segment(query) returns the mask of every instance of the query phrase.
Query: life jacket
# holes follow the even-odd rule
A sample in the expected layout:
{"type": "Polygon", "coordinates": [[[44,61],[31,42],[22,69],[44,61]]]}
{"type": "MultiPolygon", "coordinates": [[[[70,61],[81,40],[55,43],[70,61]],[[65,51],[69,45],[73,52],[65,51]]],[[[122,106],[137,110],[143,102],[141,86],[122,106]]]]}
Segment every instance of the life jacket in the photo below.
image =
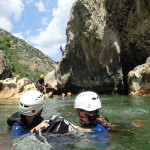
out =
{"type": "Polygon", "coordinates": [[[10,127],[16,123],[17,122],[19,127],[19,124],[21,127],[22,125],[25,130],[30,130],[39,124],[43,121],[43,118],[41,116],[37,116],[36,119],[35,117],[33,121],[29,126],[26,120],[24,115],[23,115],[18,112],[14,113],[11,117],[7,119],[7,123],[10,127]]]}
{"type": "Polygon", "coordinates": [[[109,136],[109,133],[107,129],[107,126],[105,126],[106,121],[108,123],[110,122],[105,118],[102,116],[98,116],[98,117],[95,122],[91,123],[92,124],[87,125],[83,123],[82,127],[86,128],[90,128],[93,132],[90,132],[89,140],[95,141],[99,141],[99,144],[95,147],[101,148],[105,148],[109,147],[109,143],[108,142],[106,142],[110,140],[108,134],[109,136]],[[100,121],[97,120],[99,117],[100,121]]]}
{"type": "Polygon", "coordinates": [[[92,128],[93,131],[98,132],[102,132],[107,131],[107,128],[105,127],[101,124],[97,124],[96,126],[92,128]]]}
{"type": "Polygon", "coordinates": [[[109,133],[106,127],[105,127],[101,124],[97,124],[96,126],[92,128],[92,131],[94,131],[94,132],[90,132],[89,140],[95,141],[99,141],[97,145],[96,143],[96,148],[97,146],[99,150],[99,147],[101,150],[101,148],[105,149],[109,147],[110,146],[109,139],[110,141],[109,134],[109,133]]]}

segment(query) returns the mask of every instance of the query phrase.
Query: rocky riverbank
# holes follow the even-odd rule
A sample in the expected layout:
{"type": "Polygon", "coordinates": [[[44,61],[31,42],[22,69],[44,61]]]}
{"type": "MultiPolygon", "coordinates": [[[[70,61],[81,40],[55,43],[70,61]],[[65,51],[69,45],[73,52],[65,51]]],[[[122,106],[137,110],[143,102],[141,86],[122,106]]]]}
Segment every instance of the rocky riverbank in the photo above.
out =
{"type": "Polygon", "coordinates": [[[35,85],[30,82],[27,78],[21,78],[18,76],[12,78],[8,78],[4,80],[0,80],[0,97],[4,99],[9,99],[7,98],[15,99],[20,98],[21,95],[25,92],[29,90],[36,90],[36,89],[35,85]]]}

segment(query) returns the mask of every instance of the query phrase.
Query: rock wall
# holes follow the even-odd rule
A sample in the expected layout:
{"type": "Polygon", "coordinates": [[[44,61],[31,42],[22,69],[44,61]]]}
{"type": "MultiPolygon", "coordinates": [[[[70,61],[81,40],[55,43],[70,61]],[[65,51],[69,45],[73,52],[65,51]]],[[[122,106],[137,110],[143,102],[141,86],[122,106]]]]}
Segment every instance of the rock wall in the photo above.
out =
{"type": "Polygon", "coordinates": [[[71,11],[70,21],[68,22],[66,34],[67,34],[67,41],[65,50],[65,54],[59,64],[56,70],[56,79],[58,83],[58,88],[62,87],[67,90],[71,90],[76,93],[82,90],[93,90],[101,94],[128,94],[128,73],[132,70],[137,66],[145,63],[146,59],[150,56],[150,29],[149,31],[150,23],[150,0],[114,0],[116,1],[108,0],[77,0],[74,4],[71,11]]]}
{"type": "Polygon", "coordinates": [[[115,92],[121,93],[123,92],[122,71],[120,63],[120,59],[119,55],[120,53],[119,40],[113,31],[108,31],[109,36],[106,39],[106,34],[104,33],[106,24],[106,15],[107,13],[105,8],[104,1],[98,1],[91,0],[93,1],[77,1],[72,9],[72,12],[70,20],[68,23],[67,32],[67,43],[65,51],[65,56],[62,60],[60,64],[60,73],[62,77],[61,80],[65,83],[65,87],[68,86],[68,88],[74,88],[74,91],[78,90],[87,89],[92,89],[100,93],[110,93],[115,92]]]}
{"type": "Polygon", "coordinates": [[[116,32],[120,40],[121,56],[121,60],[122,68],[123,75],[124,89],[128,94],[128,86],[131,91],[127,81],[128,79],[128,72],[132,70],[137,66],[145,63],[148,56],[149,58],[150,54],[150,39],[149,41],[150,35],[149,27],[150,25],[150,1],[148,0],[124,0],[120,2],[119,1],[119,0],[116,1],[106,0],[106,8],[108,13],[107,16],[107,26],[108,26],[112,29],[116,30],[116,32]]]}
{"type": "Polygon", "coordinates": [[[5,53],[4,55],[3,51],[0,50],[0,79],[3,80],[7,78],[11,77],[11,70],[10,66],[7,61],[6,58],[5,53]]]}

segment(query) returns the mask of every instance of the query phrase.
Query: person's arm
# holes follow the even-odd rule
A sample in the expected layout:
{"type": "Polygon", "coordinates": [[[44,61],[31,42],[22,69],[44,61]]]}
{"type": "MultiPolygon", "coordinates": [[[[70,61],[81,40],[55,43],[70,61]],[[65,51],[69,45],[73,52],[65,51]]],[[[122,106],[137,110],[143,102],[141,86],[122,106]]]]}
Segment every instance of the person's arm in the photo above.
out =
{"type": "Polygon", "coordinates": [[[35,133],[36,132],[41,128],[47,128],[49,125],[49,120],[45,120],[43,121],[38,125],[29,131],[32,133],[35,133]]]}
{"type": "Polygon", "coordinates": [[[92,130],[90,129],[81,128],[81,127],[73,125],[74,124],[70,124],[76,129],[77,132],[92,132],[92,130]]]}
{"type": "Polygon", "coordinates": [[[39,79],[38,79],[35,84],[37,85],[39,81],[39,79]]]}

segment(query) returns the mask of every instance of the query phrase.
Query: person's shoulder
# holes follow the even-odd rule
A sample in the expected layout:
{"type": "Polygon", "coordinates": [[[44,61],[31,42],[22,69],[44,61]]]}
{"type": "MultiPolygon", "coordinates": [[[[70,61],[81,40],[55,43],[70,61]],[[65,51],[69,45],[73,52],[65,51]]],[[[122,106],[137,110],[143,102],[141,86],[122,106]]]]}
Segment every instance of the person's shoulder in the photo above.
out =
{"type": "Polygon", "coordinates": [[[18,112],[16,112],[10,116],[7,120],[7,124],[10,126],[12,126],[15,122],[19,122],[19,121],[21,117],[20,113],[18,112]]]}
{"type": "Polygon", "coordinates": [[[107,130],[106,127],[105,128],[102,124],[98,124],[91,130],[98,131],[102,132],[107,130]]]}
{"type": "Polygon", "coordinates": [[[20,117],[20,113],[18,112],[16,112],[12,114],[8,119],[12,118],[16,118],[20,117]]]}

